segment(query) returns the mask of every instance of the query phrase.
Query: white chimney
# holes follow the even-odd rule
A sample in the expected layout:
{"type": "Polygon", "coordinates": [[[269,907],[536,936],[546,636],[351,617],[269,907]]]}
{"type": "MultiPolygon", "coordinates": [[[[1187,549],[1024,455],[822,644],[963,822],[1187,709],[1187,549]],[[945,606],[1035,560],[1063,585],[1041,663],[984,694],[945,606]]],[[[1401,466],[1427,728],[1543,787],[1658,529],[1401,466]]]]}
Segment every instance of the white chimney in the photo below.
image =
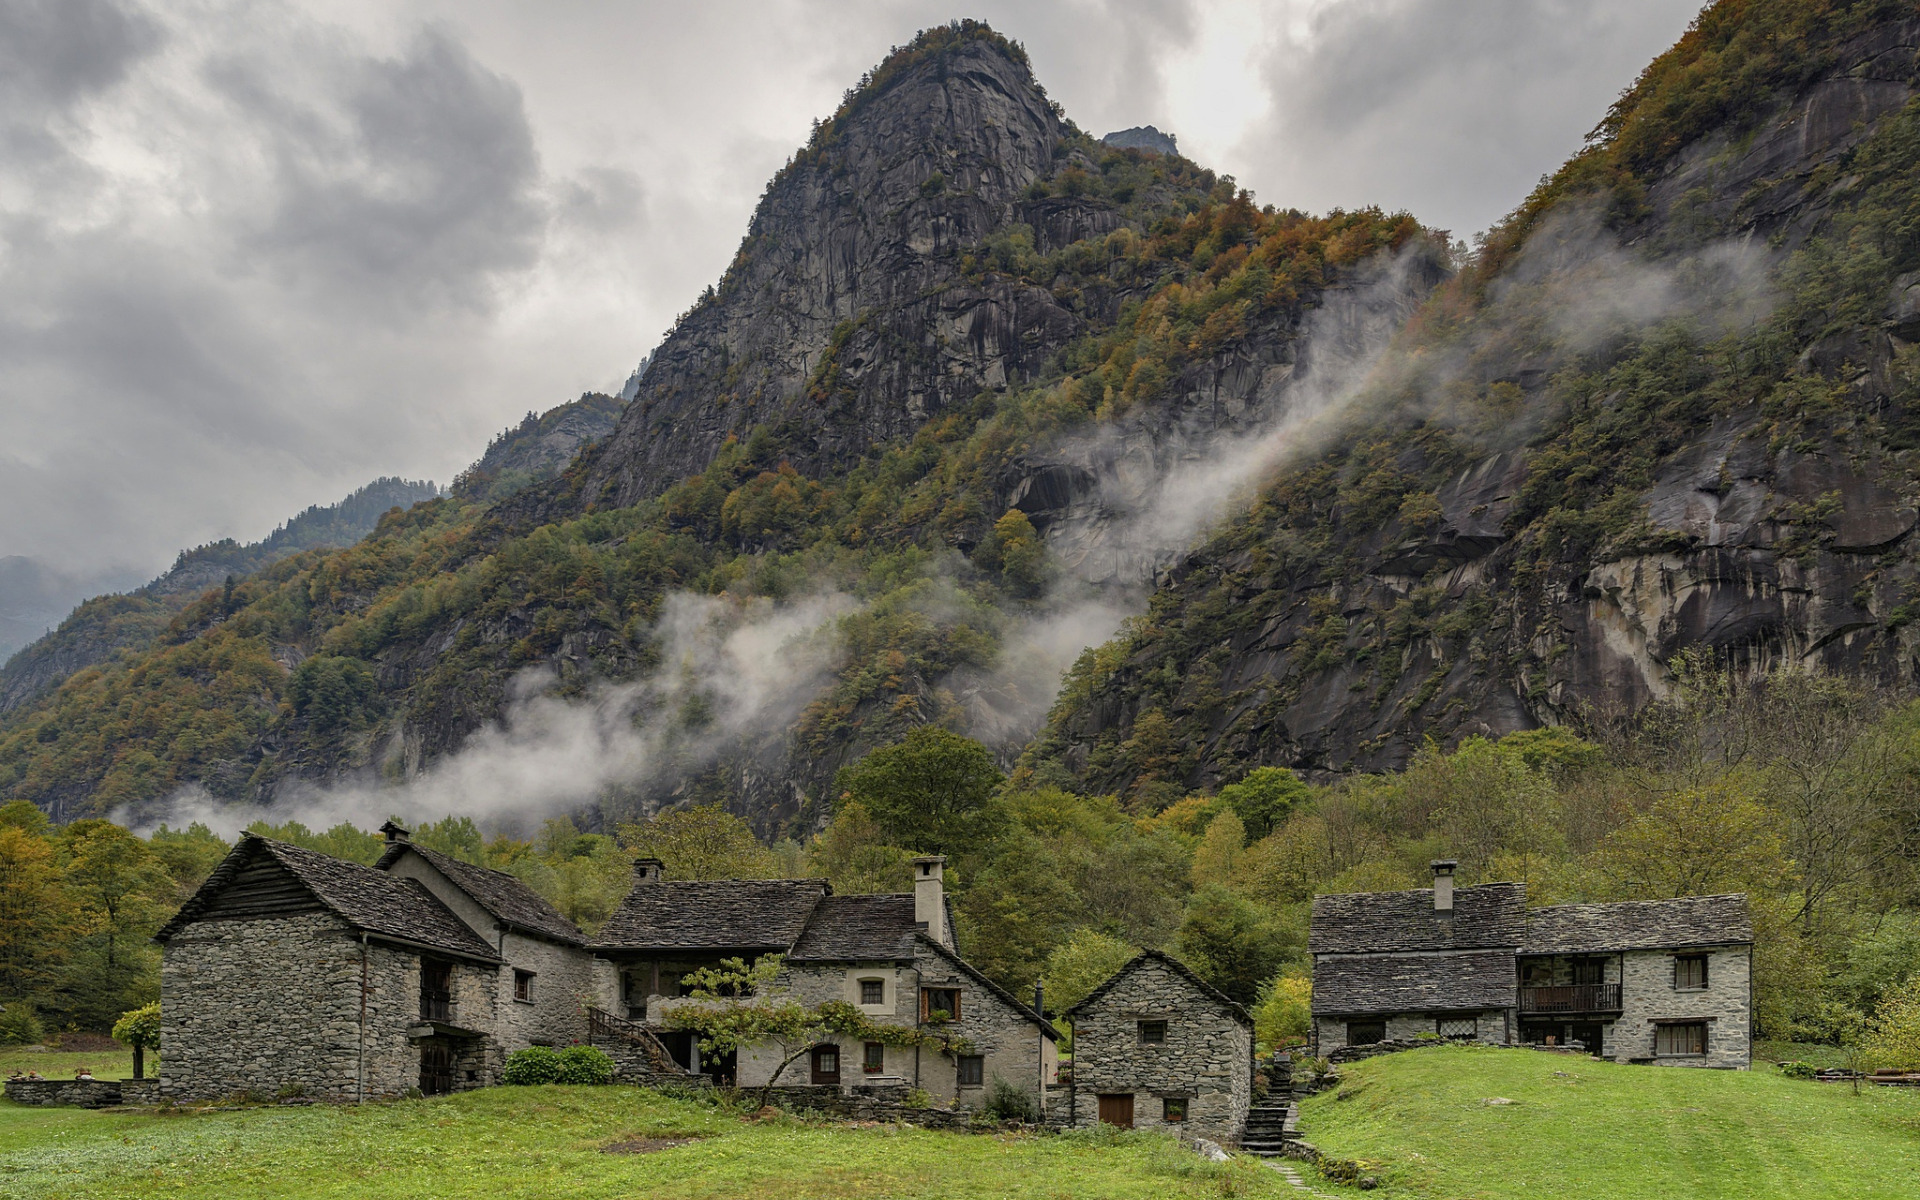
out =
{"type": "Polygon", "coordinates": [[[664,864],[659,858],[643,857],[635,860],[633,865],[635,882],[639,884],[652,884],[662,882],[664,877],[664,864]]]}
{"type": "Polygon", "coordinates": [[[947,926],[943,876],[945,857],[937,855],[916,857],[911,861],[914,873],[915,920],[924,926],[929,937],[951,949],[953,945],[952,932],[947,926]]]}
{"type": "Polygon", "coordinates": [[[1433,885],[1434,908],[1436,912],[1451,912],[1454,906],[1453,899],[1453,875],[1458,865],[1457,860],[1435,860],[1430,863],[1433,874],[1433,885]]]}

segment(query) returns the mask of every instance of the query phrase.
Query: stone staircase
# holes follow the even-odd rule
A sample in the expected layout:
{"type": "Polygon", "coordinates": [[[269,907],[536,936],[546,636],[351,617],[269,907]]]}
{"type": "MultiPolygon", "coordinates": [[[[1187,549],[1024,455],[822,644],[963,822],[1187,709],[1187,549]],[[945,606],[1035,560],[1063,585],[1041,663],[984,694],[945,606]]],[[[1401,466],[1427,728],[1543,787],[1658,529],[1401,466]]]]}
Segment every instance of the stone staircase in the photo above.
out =
{"type": "Polygon", "coordinates": [[[1297,1109],[1289,1093],[1276,1093],[1251,1107],[1245,1128],[1238,1145],[1242,1152],[1259,1157],[1278,1157],[1285,1154],[1285,1143],[1298,1140],[1297,1109]]]}

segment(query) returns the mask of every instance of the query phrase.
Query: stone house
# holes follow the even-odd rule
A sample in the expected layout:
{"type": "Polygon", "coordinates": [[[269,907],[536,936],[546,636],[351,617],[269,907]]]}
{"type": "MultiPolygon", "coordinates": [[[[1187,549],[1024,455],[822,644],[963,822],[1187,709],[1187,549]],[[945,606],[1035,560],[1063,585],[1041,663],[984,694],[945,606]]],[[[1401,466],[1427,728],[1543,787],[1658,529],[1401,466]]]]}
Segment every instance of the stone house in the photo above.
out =
{"type": "Polygon", "coordinates": [[[968,1041],[970,1054],[951,1057],[929,1050],[829,1038],[781,1074],[778,1086],[924,1089],[937,1100],[976,1108],[985,1104],[997,1079],[1030,1093],[1042,1108],[1057,1072],[1056,1031],[1044,1018],[966,963],[957,952],[943,881],[943,858],[915,859],[916,887],[914,894],[835,896],[824,880],[667,881],[656,859],[636,862],[636,886],[604,926],[593,947],[617,974],[606,986],[619,996],[627,1017],[651,1031],[683,1066],[751,1087],[764,1086],[784,1056],[774,1045],[703,1063],[692,1035],[672,1028],[667,1017],[686,991],[682,981],[688,972],[735,956],[747,961],[773,952],[784,956],[778,986],[807,1004],[843,999],[879,1022],[924,1029],[935,1022],[968,1041]]]}
{"type": "Polygon", "coordinates": [[[1312,1041],[1315,1054],[1427,1035],[1492,1043],[1576,1046],[1614,1060],[1741,1069],[1749,1065],[1752,1034],[1752,924],[1744,894],[1527,909],[1524,884],[1500,883],[1454,888],[1455,862],[1435,861],[1432,889],[1315,897],[1309,945],[1314,960],[1312,1041]]]}
{"type": "Polygon", "coordinates": [[[1178,1127],[1217,1142],[1236,1144],[1244,1128],[1251,1102],[1254,1048],[1253,1023],[1247,1011],[1169,955],[1151,950],[1142,952],[1068,1011],[1073,1043],[1073,1070],[1069,1100],[1069,1124],[1086,1127],[1104,1123],[1130,1128],[1178,1127]]]}
{"type": "Polygon", "coordinates": [[[174,1099],[209,1099],[245,1091],[343,1101],[400,1095],[414,1089],[430,1094],[493,1084],[507,1053],[539,1041],[575,1040],[585,1030],[575,987],[591,977],[590,958],[579,930],[513,876],[463,864],[407,844],[406,830],[388,825],[389,847],[379,867],[368,867],[247,833],[155,938],[163,946],[161,1094],[174,1099]]]}

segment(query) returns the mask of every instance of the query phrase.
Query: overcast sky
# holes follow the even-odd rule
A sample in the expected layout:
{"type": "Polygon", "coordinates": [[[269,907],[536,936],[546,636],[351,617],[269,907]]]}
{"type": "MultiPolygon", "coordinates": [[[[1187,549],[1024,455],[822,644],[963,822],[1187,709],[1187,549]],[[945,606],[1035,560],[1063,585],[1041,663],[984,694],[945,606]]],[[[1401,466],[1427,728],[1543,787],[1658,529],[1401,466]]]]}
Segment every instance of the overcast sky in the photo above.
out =
{"type": "Polygon", "coordinates": [[[387,473],[446,481],[519,415],[617,384],[732,255],[763,184],[860,73],[928,23],[977,15],[1026,45],[1042,83],[1090,133],[1151,122],[1176,134],[1185,154],[1250,186],[1261,201],[1313,210],[1378,203],[1467,236],[1495,221],[1571,151],[1648,60],[1678,37],[1699,5],[1689,0],[1270,0],[1266,3],[985,2],[961,8],[912,0],[638,3],[548,0],[333,0],[329,3],[101,0],[0,0],[0,555],[24,554],[65,570],[158,572],[179,548],[223,536],[256,539],[293,513],[387,473]]]}

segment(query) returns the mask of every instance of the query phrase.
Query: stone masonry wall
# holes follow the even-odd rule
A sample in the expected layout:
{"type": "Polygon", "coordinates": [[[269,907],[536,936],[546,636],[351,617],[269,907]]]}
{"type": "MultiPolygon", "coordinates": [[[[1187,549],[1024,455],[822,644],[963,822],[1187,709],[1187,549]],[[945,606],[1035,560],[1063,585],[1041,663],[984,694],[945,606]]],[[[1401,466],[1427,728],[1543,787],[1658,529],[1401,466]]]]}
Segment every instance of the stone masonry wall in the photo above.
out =
{"type": "Polygon", "coordinates": [[[1674,951],[1629,952],[1623,955],[1622,1015],[1607,1032],[1606,1053],[1619,1061],[1650,1060],[1666,1065],[1699,1066],[1740,1069],[1749,1067],[1751,1048],[1751,953],[1746,946],[1708,951],[1707,988],[1681,991],[1674,987],[1674,951]],[[1707,1054],[1703,1057],[1660,1057],[1655,1055],[1655,1029],[1658,1021],[1673,1019],[1697,1019],[1707,1023],[1707,1054]]]}
{"type": "Polygon", "coordinates": [[[562,1046],[587,1039],[583,1005],[597,1002],[592,957],[584,950],[510,932],[501,941],[507,964],[500,968],[499,994],[501,1017],[495,1032],[508,1053],[534,1044],[562,1046]],[[531,1003],[515,999],[514,970],[533,971],[531,1003]]]}
{"type": "MultiPolygon", "coordinates": [[[[1424,1034],[1436,1034],[1438,1030],[1436,1016],[1430,1012],[1386,1014],[1386,1040],[1412,1042],[1424,1034]]],[[[1347,1046],[1348,1017],[1317,1017],[1315,1021],[1316,1042],[1314,1048],[1317,1054],[1326,1056],[1347,1046]]],[[[1503,1045],[1508,1043],[1508,1017],[1505,1010],[1493,1009],[1474,1014],[1448,1014],[1476,1017],[1477,1025],[1475,1040],[1486,1044],[1503,1045]]]]}
{"type": "MultiPolygon", "coordinates": [[[[295,1087],[326,1098],[354,1099],[357,1089],[361,947],[343,923],[329,913],[310,913],[283,917],[203,921],[192,924],[168,941],[163,952],[161,1092],[173,1099],[212,1099],[248,1090],[268,1094],[295,1087]]],[[[392,969],[382,961],[378,974],[392,969]]]]}
{"type": "Polygon", "coordinates": [[[1135,1128],[1167,1127],[1162,1116],[1164,1099],[1182,1096],[1189,1101],[1185,1130],[1192,1135],[1230,1144],[1239,1140],[1251,1101],[1251,1032],[1189,981],[1160,962],[1148,961],[1074,1018],[1073,1125],[1090,1128],[1099,1124],[1098,1095],[1132,1093],[1135,1128]],[[1139,1021],[1164,1020],[1167,1024],[1166,1042],[1155,1044],[1140,1041],[1139,1021]]]}

